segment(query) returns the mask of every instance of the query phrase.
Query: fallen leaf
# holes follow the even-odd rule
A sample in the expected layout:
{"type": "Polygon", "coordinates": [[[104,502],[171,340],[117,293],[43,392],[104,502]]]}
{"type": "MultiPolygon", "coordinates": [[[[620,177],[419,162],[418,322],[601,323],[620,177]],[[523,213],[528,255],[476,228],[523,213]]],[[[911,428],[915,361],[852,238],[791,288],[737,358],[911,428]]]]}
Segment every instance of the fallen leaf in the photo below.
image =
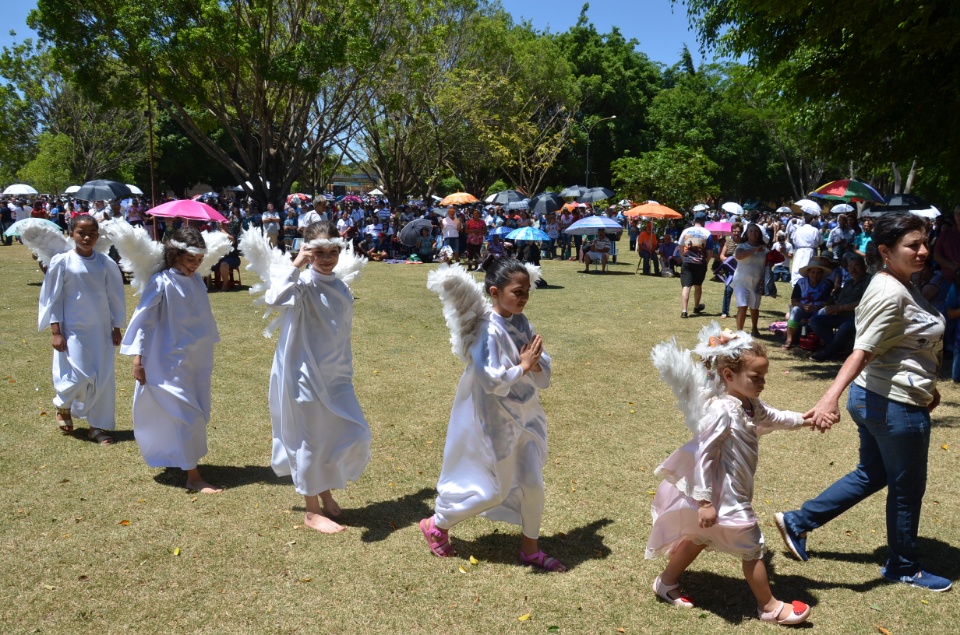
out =
{"type": "Polygon", "coordinates": [[[130,525],[130,521],[126,519],[119,521],[119,525],[124,526],[128,526],[130,525]]]}
{"type": "Polygon", "coordinates": [[[560,627],[556,625],[552,625],[547,628],[547,632],[550,633],[559,633],[560,631],[560,627]]]}
{"type": "Polygon", "coordinates": [[[470,564],[475,566],[479,564],[479,560],[473,556],[471,555],[469,559],[470,564]]]}
{"type": "Polygon", "coordinates": [[[626,631],[623,627],[619,627],[615,630],[620,633],[625,633],[626,631]]]}
{"type": "Polygon", "coordinates": [[[878,605],[871,605],[869,608],[878,612],[879,612],[882,610],[880,606],[878,605]]]}
{"type": "Polygon", "coordinates": [[[51,591],[56,590],[56,587],[51,585],[45,584],[43,584],[43,587],[46,589],[51,591]]]}
{"type": "Polygon", "coordinates": [[[517,618],[518,621],[526,621],[530,620],[531,616],[530,612],[522,615],[517,618]]]}
{"type": "Polygon", "coordinates": [[[941,445],[941,449],[945,450],[949,450],[949,445],[945,443],[941,445]]]}
{"type": "Polygon", "coordinates": [[[929,605],[929,602],[927,600],[921,599],[921,603],[925,605],[929,605]]]}
{"type": "Polygon", "coordinates": [[[173,553],[174,556],[178,556],[181,554],[181,550],[178,546],[177,548],[174,548],[173,553]]]}
{"type": "Polygon", "coordinates": [[[78,581],[83,582],[87,582],[89,581],[89,577],[85,575],[81,575],[78,577],[78,581]]]}
{"type": "Polygon", "coordinates": [[[629,410],[630,414],[635,414],[636,411],[633,409],[629,410]]]}
{"type": "Polygon", "coordinates": [[[47,416],[47,413],[46,412],[42,412],[41,411],[40,416],[47,416]]]}
{"type": "Polygon", "coordinates": [[[468,573],[466,569],[465,569],[463,565],[460,565],[458,568],[459,572],[464,573],[464,574],[468,573]]]}
{"type": "Polygon", "coordinates": [[[70,481],[69,479],[65,478],[63,479],[62,479],[58,482],[61,484],[69,483],[70,481]]]}
{"type": "Polygon", "coordinates": [[[879,633],[883,635],[891,635],[891,633],[888,629],[881,627],[877,627],[879,633]]]}
{"type": "Polygon", "coordinates": [[[301,578],[300,581],[302,583],[308,583],[312,581],[312,578],[310,577],[304,577],[306,578],[301,578]]]}

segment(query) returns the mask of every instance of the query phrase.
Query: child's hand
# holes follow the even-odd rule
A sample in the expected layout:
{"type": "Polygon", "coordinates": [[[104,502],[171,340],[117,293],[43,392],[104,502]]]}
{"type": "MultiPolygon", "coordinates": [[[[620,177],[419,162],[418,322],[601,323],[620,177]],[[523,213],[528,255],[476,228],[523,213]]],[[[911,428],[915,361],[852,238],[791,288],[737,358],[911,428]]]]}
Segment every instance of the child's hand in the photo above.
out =
{"type": "Polygon", "coordinates": [[[702,528],[709,528],[716,524],[717,518],[717,512],[711,503],[698,508],[699,526],[702,528]]]}
{"type": "Polygon", "coordinates": [[[121,331],[119,327],[115,327],[112,332],[112,342],[114,346],[118,346],[122,343],[122,338],[121,331]]]}
{"type": "Polygon", "coordinates": [[[540,335],[536,335],[532,340],[521,348],[520,355],[521,360],[520,363],[524,373],[534,370],[534,366],[539,366],[539,360],[543,350],[542,345],[542,339],[540,335]]]}
{"type": "Polygon", "coordinates": [[[63,335],[59,333],[52,335],[52,348],[59,352],[65,352],[67,348],[67,342],[63,335]]]}
{"type": "Polygon", "coordinates": [[[306,265],[309,261],[310,255],[310,250],[303,248],[302,247],[297,256],[294,260],[292,264],[295,268],[301,268],[306,265]]]}

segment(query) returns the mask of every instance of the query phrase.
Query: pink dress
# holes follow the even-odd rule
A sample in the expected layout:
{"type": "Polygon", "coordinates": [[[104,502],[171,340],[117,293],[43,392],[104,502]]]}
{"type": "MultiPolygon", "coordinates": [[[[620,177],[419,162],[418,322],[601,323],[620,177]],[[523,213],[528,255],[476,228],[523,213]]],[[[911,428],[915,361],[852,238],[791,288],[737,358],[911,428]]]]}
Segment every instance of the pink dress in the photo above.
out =
{"type": "Polygon", "coordinates": [[[803,421],[801,413],[777,410],[758,400],[752,402],[752,415],[745,410],[739,399],[726,395],[709,400],[698,436],[672,454],[656,469],[655,474],[664,478],[657,491],[652,507],[653,527],[646,549],[646,558],[651,559],[672,553],[683,540],[707,545],[709,549],[731,554],[745,560],[759,559],[764,551],[764,539],[752,507],[754,480],[758,459],[758,442],[761,435],[777,430],[800,428],[803,421]],[[706,529],[699,528],[698,501],[711,500],[718,513],[717,524],[706,529]]]}

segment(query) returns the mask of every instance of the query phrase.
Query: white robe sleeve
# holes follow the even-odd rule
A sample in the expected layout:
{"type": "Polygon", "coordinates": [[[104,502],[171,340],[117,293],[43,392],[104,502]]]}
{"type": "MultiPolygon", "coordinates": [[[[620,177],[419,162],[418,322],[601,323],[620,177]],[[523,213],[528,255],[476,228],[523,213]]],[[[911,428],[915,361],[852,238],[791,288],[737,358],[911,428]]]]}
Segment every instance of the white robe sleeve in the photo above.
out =
{"type": "Polygon", "coordinates": [[[126,308],[123,282],[123,278],[119,268],[109,257],[104,257],[106,261],[106,290],[112,321],[113,328],[121,328],[125,325],[126,319],[126,308]]]}
{"type": "Polygon", "coordinates": [[[64,299],[63,284],[64,272],[66,267],[64,254],[58,254],[52,258],[43,282],[39,298],[38,331],[42,331],[52,324],[61,322],[64,314],[64,299]]]}
{"type": "Polygon", "coordinates": [[[155,274],[145,286],[138,305],[131,318],[122,342],[120,350],[120,354],[131,356],[142,355],[147,346],[144,340],[156,332],[156,324],[160,305],[163,299],[164,289],[163,280],[155,274]]]}
{"type": "Polygon", "coordinates": [[[803,423],[803,418],[801,413],[790,411],[783,411],[773,408],[761,400],[755,400],[755,409],[754,422],[758,436],[779,430],[789,430],[801,427],[803,423]]]}
{"type": "Polygon", "coordinates": [[[269,306],[274,308],[291,307],[295,302],[297,293],[300,270],[295,267],[282,264],[271,264],[270,269],[270,286],[264,294],[264,302],[269,306]]]}
{"type": "Polygon", "coordinates": [[[723,484],[716,482],[722,462],[722,453],[725,440],[730,433],[731,417],[722,400],[715,400],[708,409],[705,418],[700,427],[693,474],[693,487],[692,498],[698,501],[713,501],[714,490],[723,484]]]}
{"type": "Polygon", "coordinates": [[[503,346],[514,347],[509,340],[509,336],[495,328],[488,327],[486,333],[481,334],[482,343],[474,348],[474,366],[476,370],[476,380],[484,392],[504,397],[509,394],[512,386],[523,378],[523,368],[518,364],[514,364],[507,350],[503,346]]]}

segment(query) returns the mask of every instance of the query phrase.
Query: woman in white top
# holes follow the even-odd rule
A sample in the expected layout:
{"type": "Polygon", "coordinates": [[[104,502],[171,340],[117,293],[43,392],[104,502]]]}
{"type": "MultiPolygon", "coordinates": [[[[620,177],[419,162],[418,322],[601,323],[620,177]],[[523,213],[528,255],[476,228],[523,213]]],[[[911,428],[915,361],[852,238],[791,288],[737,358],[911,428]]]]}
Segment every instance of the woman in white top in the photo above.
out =
{"type": "Polygon", "coordinates": [[[881,271],[873,277],[856,312],[856,337],[854,348],[827,392],[808,414],[822,430],[839,420],[838,399],[849,385],[847,409],[859,430],[860,444],[858,467],[797,510],[776,514],[776,522],[791,554],[807,561],[806,532],[816,529],[886,486],[887,490],[886,521],[888,556],[880,575],[888,581],[900,582],[934,591],[947,591],[951,586],[950,580],[925,571],[919,559],[918,531],[922,501],[925,492],[930,431],[930,413],[940,401],[937,383],[945,326],[945,320],[910,280],[912,274],[922,269],[928,257],[926,220],[914,215],[890,213],[877,219],[867,259],[884,263],[881,271]]]}
{"type": "Polygon", "coordinates": [[[447,211],[447,216],[441,219],[441,234],[443,241],[443,245],[450,248],[453,253],[452,259],[458,263],[460,251],[459,246],[459,237],[462,227],[461,221],[455,217],[455,208],[451,205],[447,211]]]}

